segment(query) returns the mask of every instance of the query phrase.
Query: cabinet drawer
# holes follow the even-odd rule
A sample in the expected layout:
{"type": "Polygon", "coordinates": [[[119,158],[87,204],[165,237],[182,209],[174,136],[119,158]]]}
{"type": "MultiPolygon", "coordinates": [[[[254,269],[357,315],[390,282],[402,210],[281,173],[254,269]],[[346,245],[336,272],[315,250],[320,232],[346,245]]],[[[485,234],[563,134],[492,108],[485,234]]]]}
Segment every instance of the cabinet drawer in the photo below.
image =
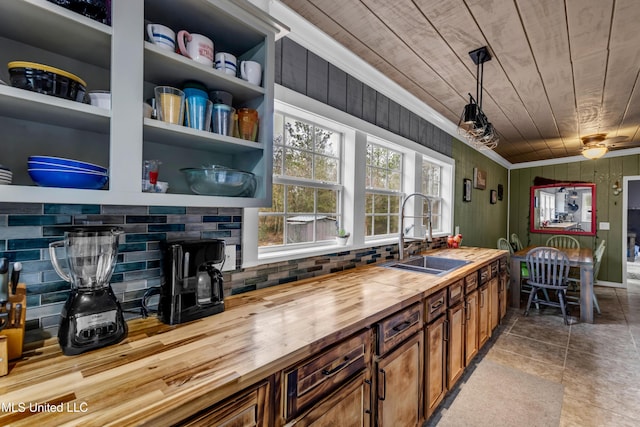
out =
{"type": "Polygon", "coordinates": [[[317,402],[338,388],[353,375],[369,366],[371,362],[371,330],[366,330],[343,341],[323,351],[318,355],[295,366],[285,372],[285,406],[284,410],[285,418],[289,420],[311,405],[317,402]]]}
{"type": "Polygon", "coordinates": [[[464,291],[465,281],[463,278],[448,287],[448,306],[452,306],[462,300],[464,291]]]}
{"type": "Polygon", "coordinates": [[[475,272],[465,277],[464,282],[465,280],[465,293],[467,294],[471,292],[477,288],[478,284],[478,272],[475,272]]]}
{"type": "Polygon", "coordinates": [[[446,311],[447,305],[447,289],[442,289],[442,290],[431,296],[426,299],[425,304],[425,311],[426,323],[430,323],[446,311]]]}
{"type": "Polygon", "coordinates": [[[491,277],[491,265],[486,265],[488,266],[482,267],[479,271],[479,275],[480,285],[485,284],[491,277]]]}
{"type": "Polygon", "coordinates": [[[499,270],[498,265],[499,267],[499,261],[496,261],[490,264],[491,271],[490,274],[490,278],[498,277],[497,276],[499,270]]]}
{"type": "Polygon", "coordinates": [[[502,257],[499,261],[499,270],[500,272],[504,272],[506,271],[508,267],[507,263],[507,259],[506,257],[502,257]]]}
{"type": "Polygon", "coordinates": [[[393,315],[378,323],[377,354],[382,355],[421,329],[422,325],[422,304],[418,303],[411,306],[393,315]]]}

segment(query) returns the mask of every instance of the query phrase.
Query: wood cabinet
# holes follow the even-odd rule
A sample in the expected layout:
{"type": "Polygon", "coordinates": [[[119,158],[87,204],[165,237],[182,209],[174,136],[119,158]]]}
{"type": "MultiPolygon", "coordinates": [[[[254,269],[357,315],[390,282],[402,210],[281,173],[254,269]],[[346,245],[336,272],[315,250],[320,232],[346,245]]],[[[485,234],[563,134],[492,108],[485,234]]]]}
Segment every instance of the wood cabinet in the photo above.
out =
{"type": "Polygon", "coordinates": [[[264,381],[224,401],[198,413],[176,425],[192,427],[208,427],[212,426],[227,427],[266,427],[272,425],[271,417],[273,414],[270,404],[270,396],[271,386],[269,381],[264,381]]]}
{"type": "Polygon", "coordinates": [[[423,372],[424,352],[422,327],[424,306],[420,302],[402,310],[395,314],[384,319],[376,324],[377,342],[374,377],[375,397],[375,425],[380,426],[418,426],[421,421],[423,400],[423,372]]]}
{"type": "Polygon", "coordinates": [[[490,323],[489,333],[491,337],[492,332],[499,324],[501,316],[500,315],[500,307],[499,300],[500,296],[499,287],[500,289],[499,280],[499,275],[491,279],[488,284],[489,290],[489,317],[490,323]]]}
{"type": "Polygon", "coordinates": [[[326,349],[314,357],[304,361],[284,371],[283,398],[283,418],[288,422],[299,415],[304,411],[314,406],[324,398],[339,388],[353,376],[371,367],[372,330],[365,330],[326,349]]]}
{"type": "Polygon", "coordinates": [[[332,394],[314,406],[293,422],[287,425],[302,427],[310,426],[319,427],[332,427],[336,426],[353,427],[369,427],[371,424],[371,418],[372,414],[371,407],[371,386],[370,371],[366,370],[359,374],[352,380],[332,394]]]}
{"type": "MultiPolygon", "coordinates": [[[[13,171],[13,185],[0,185],[0,200],[7,202],[31,202],[240,207],[265,206],[271,203],[273,93],[276,26],[266,14],[251,5],[222,0],[150,0],[140,1],[112,0],[111,25],[105,25],[45,0],[14,0],[0,3],[0,63],[19,60],[40,63],[75,74],[87,83],[87,91],[102,90],[111,91],[111,110],[0,84],[0,123],[6,148],[2,163],[13,171]],[[209,88],[227,91],[233,95],[235,108],[246,107],[258,110],[260,121],[259,134],[256,142],[143,118],[143,101],[153,97],[154,87],[160,85],[181,86],[186,80],[196,80],[209,88]],[[150,22],[163,24],[177,31],[184,29],[213,39],[215,52],[231,52],[239,59],[259,62],[263,68],[262,85],[255,85],[205,66],[169,50],[164,50],[144,40],[144,25],[150,22]],[[86,190],[37,187],[27,173],[26,158],[33,154],[77,159],[109,168],[109,186],[100,190],[86,190]],[[184,167],[198,167],[209,162],[254,173],[257,177],[258,187],[254,197],[201,196],[192,193],[180,171],[184,167]],[[143,193],[141,186],[141,169],[143,159],[161,159],[159,179],[169,183],[169,194],[143,193]],[[29,128],[29,138],[24,137],[24,128],[29,128]]],[[[2,80],[8,81],[8,74],[0,73],[2,80]]]]}
{"type": "Polygon", "coordinates": [[[479,307],[479,293],[477,289],[465,296],[465,313],[464,317],[465,327],[465,366],[469,366],[468,365],[478,352],[479,348],[478,339],[479,335],[478,331],[479,307]]]}
{"type": "Polygon", "coordinates": [[[447,389],[447,345],[446,334],[447,316],[443,315],[427,325],[425,331],[425,375],[424,379],[425,399],[425,417],[429,418],[445,396],[447,389]]]}
{"type": "Polygon", "coordinates": [[[377,358],[376,365],[376,425],[390,427],[407,427],[420,426],[422,421],[423,355],[423,333],[417,333],[384,357],[377,358]]]}
{"type": "Polygon", "coordinates": [[[507,289],[509,282],[509,278],[506,272],[501,272],[499,278],[499,309],[500,321],[506,316],[509,298],[508,300],[508,289],[507,289]]]}
{"type": "Polygon", "coordinates": [[[461,302],[447,309],[447,388],[451,389],[462,375],[464,371],[465,365],[465,304],[461,302]]]}
{"type": "Polygon", "coordinates": [[[478,348],[482,348],[483,346],[488,340],[490,336],[490,305],[489,284],[487,283],[478,289],[478,295],[479,299],[478,308],[478,348]]]}

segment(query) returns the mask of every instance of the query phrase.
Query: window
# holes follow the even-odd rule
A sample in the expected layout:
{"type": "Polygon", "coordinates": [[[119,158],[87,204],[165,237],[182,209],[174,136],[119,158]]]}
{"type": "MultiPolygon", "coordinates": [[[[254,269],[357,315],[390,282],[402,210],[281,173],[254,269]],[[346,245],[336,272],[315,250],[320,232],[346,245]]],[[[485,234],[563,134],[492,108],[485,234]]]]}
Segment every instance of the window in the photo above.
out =
{"type": "Polygon", "coordinates": [[[366,164],[365,220],[365,236],[369,237],[376,236],[385,236],[399,232],[399,212],[402,193],[402,172],[403,158],[402,153],[374,143],[367,143],[366,164]]]}
{"type": "Polygon", "coordinates": [[[336,234],[336,228],[341,219],[341,197],[342,193],[341,174],[341,152],[342,134],[319,124],[293,117],[283,113],[275,113],[274,119],[273,164],[273,192],[272,207],[260,209],[259,214],[258,240],[260,247],[295,245],[308,245],[313,243],[333,240],[336,234]]]}
{"type": "Polygon", "coordinates": [[[555,198],[554,194],[542,191],[540,193],[540,213],[539,211],[540,219],[540,224],[542,224],[546,221],[552,221],[555,211],[555,198]]]}
{"type": "MultiPolygon", "coordinates": [[[[442,218],[443,206],[443,201],[441,196],[442,188],[442,166],[431,162],[423,158],[422,163],[422,193],[428,196],[432,199],[431,214],[431,223],[433,232],[438,232],[443,230],[442,218]]],[[[423,212],[427,213],[428,209],[425,202],[423,206],[423,212]]]]}

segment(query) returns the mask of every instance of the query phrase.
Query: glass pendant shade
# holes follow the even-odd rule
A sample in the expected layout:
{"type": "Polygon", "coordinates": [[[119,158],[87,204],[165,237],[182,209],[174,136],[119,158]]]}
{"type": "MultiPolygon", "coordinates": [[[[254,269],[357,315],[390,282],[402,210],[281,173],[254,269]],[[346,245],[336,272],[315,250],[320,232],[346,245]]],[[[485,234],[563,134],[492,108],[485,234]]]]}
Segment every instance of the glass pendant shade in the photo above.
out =
{"type": "Polygon", "coordinates": [[[587,158],[590,159],[597,159],[603,156],[608,152],[608,148],[605,146],[593,146],[595,147],[590,147],[586,148],[582,151],[582,155],[587,158]]]}

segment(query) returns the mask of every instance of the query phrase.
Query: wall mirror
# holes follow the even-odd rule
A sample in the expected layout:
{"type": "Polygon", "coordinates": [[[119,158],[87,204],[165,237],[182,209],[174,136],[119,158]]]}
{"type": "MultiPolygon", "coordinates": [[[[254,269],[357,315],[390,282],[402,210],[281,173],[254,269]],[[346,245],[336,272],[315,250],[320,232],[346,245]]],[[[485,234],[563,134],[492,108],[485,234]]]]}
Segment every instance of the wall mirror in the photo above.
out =
{"type": "Polygon", "coordinates": [[[556,183],[549,185],[532,186],[530,204],[530,231],[539,233],[562,234],[595,235],[596,230],[595,199],[595,184],[587,183],[556,183]]]}

